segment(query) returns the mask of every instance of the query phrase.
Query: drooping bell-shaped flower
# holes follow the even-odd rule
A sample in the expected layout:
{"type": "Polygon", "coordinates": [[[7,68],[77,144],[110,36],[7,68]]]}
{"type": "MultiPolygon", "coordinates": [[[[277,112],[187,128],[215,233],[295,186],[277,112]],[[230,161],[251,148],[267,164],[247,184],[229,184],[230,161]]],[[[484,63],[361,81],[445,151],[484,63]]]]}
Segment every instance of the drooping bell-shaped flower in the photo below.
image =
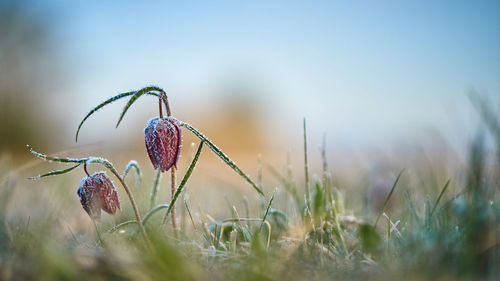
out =
{"type": "Polygon", "coordinates": [[[117,208],[121,208],[117,191],[111,180],[108,178],[104,172],[98,172],[82,179],[82,180],[77,191],[80,201],[85,211],[92,217],[98,219],[101,217],[101,209],[110,214],[114,214],[117,208]]]}
{"type": "Polygon", "coordinates": [[[179,121],[170,116],[168,117],[157,117],[150,120],[144,131],[145,133],[145,143],[149,157],[155,169],[159,169],[163,172],[169,170],[172,166],[176,167],[180,152],[181,142],[181,130],[179,121]]]}

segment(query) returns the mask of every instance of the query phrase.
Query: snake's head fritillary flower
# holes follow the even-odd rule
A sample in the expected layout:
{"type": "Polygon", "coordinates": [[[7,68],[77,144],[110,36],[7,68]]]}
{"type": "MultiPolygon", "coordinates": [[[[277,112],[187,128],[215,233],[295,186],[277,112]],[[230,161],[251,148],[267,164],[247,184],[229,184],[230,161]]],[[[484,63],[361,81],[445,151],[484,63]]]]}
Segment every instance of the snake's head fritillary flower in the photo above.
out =
{"type": "Polygon", "coordinates": [[[179,157],[181,144],[181,130],[179,121],[170,116],[168,117],[157,117],[150,120],[145,130],[145,143],[149,157],[155,169],[159,169],[163,172],[169,170],[172,166],[177,167],[176,165],[179,157]]]}
{"type": "Polygon", "coordinates": [[[80,183],[77,193],[83,208],[90,216],[96,219],[99,219],[101,215],[101,209],[110,214],[115,214],[117,209],[121,208],[117,191],[111,180],[108,178],[104,172],[97,172],[90,176],[84,178],[80,183]]]}

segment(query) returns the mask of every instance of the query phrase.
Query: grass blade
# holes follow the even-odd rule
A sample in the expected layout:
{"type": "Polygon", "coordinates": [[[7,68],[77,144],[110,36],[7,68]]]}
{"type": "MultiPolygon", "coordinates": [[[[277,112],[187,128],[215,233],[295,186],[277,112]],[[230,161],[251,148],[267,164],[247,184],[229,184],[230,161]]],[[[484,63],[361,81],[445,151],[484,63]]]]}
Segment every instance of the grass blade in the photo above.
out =
{"type": "Polygon", "coordinates": [[[386,207],[394,191],[401,176],[404,171],[404,168],[398,175],[392,187],[392,188],[385,201],[383,207],[378,216],[374,225],[374,227],[376,227],[380,218],[386,207]]]}
{"type": "Polygon", "coordinates": [[[304,117],[303,122],[303,128],[304,148],[304,164],[305,178],[306,198],[307,201],[306,204],[310,211],[311,207],[310,203],[311,199],[310,193],[309,178],[309,169],[308,165],[307,148],[307,138],[306,125],[306,121],[304,117]]]}
{"type": "Polygon", "coordinates": [[[260,195],[264,196],[264,194],[260,188],[253,181],[225,154],[214,144],[206,137],[195,128],[191,126],[191,125],[187,123],[181,122],[181,126],[186,128],[203,141],[204,141],[209,148],[222,160],[231,168],[248,182],[260,195]]]}
{"type": "Polygon", "coordinates": [[[85,162],[85,159],[68,158],[60,157],[52,157],[35,151],[31,146],[27,145],[27,146],[31,153],[37,157],[47,161],[51,161],[65,163],[81,163],[85,162]]]}
{"type": "Polygon", "coordinates": [[[267,218],[267,216],[268,214],[273,201],[276,193],[277,191],[277,189],[275,189],[273,193],[267,206],[266,210],[262,219],[262,221],[259,229],[261,229],[263,225],[267,218]]]}
{"type": "Polygon", "coordinates": [[[189,207],[187,203],[186,199],[182,200],[184,201],[184,204],[188,214],[193,226],[193,228],[196,232],[197,229],[194,221],[189,207]]]}
{"type": "Polygon", "coordinates": [[[450,183],[450,180],[448,180],[445,184],[436,201],[432,210],[430,214],[430,216],[431,218],[436,209],[441,199],[448,187],[450,183]]]}
{"type": "Polygon", "coordinates": [[[117,100],[134,94],[136,92],[134,91],[130,91],[132,92],[128,92],[122,93],[113,97],[112,97],[95,107],[89,112],[87,114],[80,123],[77,129],[75,140],[76,143],[78,140],[79,132],[85,121],[94,113],[106,105],[111,103],[117,100]]]}
{"type": "Polygon", "coordinates": [[[167,218],[173,207],[174,206],[177,199],[183,190],[185,185],[186,185],[187,181],[192,173],[199,159],[203,146],[204,142],[203,139],[200,143],[194,158],[193,159],[189,167],[180,184],[170,203],[166,213],[165,214],[163,219],[163,223],[164,225],[167,219],[167,218]]]}
{"type": "Polygon", "coordinates": [[[325,204],[328,202],[332,202],[333,198],[333,193],[332,193],[330,184],[331,182],[331,176],[329,171],[327,158],[326,151],[326,132],[323,136],[323,142],[321,150],[322,161],[323,163],[322,167],[323,177],[323,186],[325,194],[325,204]]]}
{"type": "Polygon", "coordinates": [[[40,175],[33,177],[28,178],[28,179],[33,180],[37,180],[44,177],[59,175],[64,174],[70,172],[81,165],[81,163],[78,163],[78,164],[74,166],[67,169],[61,170],[55,170],[45,174],[41,175],[40,175]]]}

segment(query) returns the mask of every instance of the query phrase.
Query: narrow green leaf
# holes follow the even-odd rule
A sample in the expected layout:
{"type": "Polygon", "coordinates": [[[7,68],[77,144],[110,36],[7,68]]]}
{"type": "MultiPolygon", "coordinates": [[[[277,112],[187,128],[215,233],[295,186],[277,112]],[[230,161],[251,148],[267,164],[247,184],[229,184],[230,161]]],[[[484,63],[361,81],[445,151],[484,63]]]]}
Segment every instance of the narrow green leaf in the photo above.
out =
{"type": "Polygon", "coordinates": [[[27,146],[31,153],[37,157],[47,161],[61,162],[64,163],[82,163],[86,160],[84,159],[69,158],[59,157],[52,157],[35,151],[31,146],[27,145],[27,146]]]}
{"type": "Polygon", "coordinates": [[[78,163],[78,164],[74,166],[67,169],[61,170],[55,170],[45,174],[36,176],[37,177],[31,177],[27,179],[33,180],[37,180],[44,177],[59,175],[64,174],[70,172],[81,165],[81,163],[78,163]]]}
{"type": "Polygon", "coordinates": [[[308,162],[307,147],[307,139],[306,124],[306,120],[304,117],[303,122],[303,131],[304,151],[304,164],[305,178],[306,198],[306,204],[309,210],[311,209],[311,197],[310,193],[309,172],[308,162]]]}
{"type": "Polygon", "coordinates": [[[189,207],[187,203],[186,199],[184,199],[184,204],[187,211],[190,219],[192,223],[193,227],[193,228],[196,232],[197,228],[196,225],[194,221],[189,207]]]}
{"type": "Polygon", "coordinates": [[[128,225],[133,224],[137,224],[137,221],[135,220],[129,220],[116,225],[104,233],[106,234],[110,234],[128,225]]]}
{"type": "Polygon", "coordinates": [[[187,123],[181,122],[181,125],[189,130],[196,136],[205,142],[208,147],[223,161],[232,169],[247,181],[260,195],[264,196],[264,194],[260,188],[253,181],[225,154],[214,144],[206,137],[195,128],[191,126],[191,125],[187,123]]]}
{"type": "Polygon", "coordinates": [[[436,209],[441,199],[448,187],[450,183],[450,180],[448,180],[445,184],[437,199],[431,212],[430,214],[431,218],[436,209]]]}
{"type": "MultiPolygon", "coordinates": [[[[133,95],[137,93],[137,91],[130,91],[132,92],[127,92],[119,94],[108,99],[92,109],[83,119],[80,123],[77,129],[75,140],[76,143],[78,140],[79,132],[85,121],[93,114],[100,109],[106,105],[125,97],[127,97],[133,95]]],[[[160,94],[156,92],[151,92],[151,91],[146,93],[146,94],[155,96],[160,97],[160,94]]],[[[160,88],[154,87],[149,87],[152,88],[158,89],[162,90],[160,88]]]]}
{"type": "Polygon", "coordinates": [[[262,219],[262,220],[259,230],[261,229],[263,225],[267,218],[267,216],[271,207],[273,201],[276,193],[277,191],[277,189],[275,189],[273,193],[267,206],[266,210],[262,219]]]}
{"type": "Polygon", "coordinates": [[[151,87],[146,87],[139,90],[134,93],[125,106],[116,125],[116,127],[118,127],[124,116],[132,104],[141,96],[145,94],[160,96],[160,94],[154,92],[157,91],[162,92],[164,91],[160,88],[153,86],[149,86],[151,87]]]}
{"type": "Polygon", "coordinates": [[[325,206],[327,202],[332,202],[333,200],[333,194],[331,188],[331,175],[329,171],[327,158],[326,151],[326,134],[327,133],[323,134],[323,141],[321,149],[321,153],[323,165],[322,166],[323,178],[322,176],[323,185],[325,196],[324,195],[325,204],[325,206]]]}
{"type": "Polygon", "coordinates": [[[398,175],[394,183],[392,188],[385,201],[383,207],[378,216],[374,225],[375,228],[379,220],[387,205],[392,195],[399,180],[404,170],[404,168],[398,175]]]}
{"type": "Polygon", "coordinates": [[[164,225],[166,221],[169,214],[177,199],[183,190],[197,163],[201,154],[202,149],[205,141],[203,140],[202,140],[199,145],[196,153],[190,165],[179,186],[170,203],[166,213],[165,214],[163,219],[163,223],[164,225]]]}
{"type": "MultiPolygon", "coordinates": [[[[114,174],[119,176],[111,162],[106,159],[98,157],[90,157],[77,159],[75,158],[53,157],[37,152],[27,145],[31,153],[37,157],[50,162],[52,161],[56,162],[69,163],[73,163],[84,164],[82,163],[90,164],[95,163],[100,164],[111,170],[114,174]]],[[[66,170],[54,171],[48,174],[53,175],[52,173],[58,174],[63,173],[70,171],[78,166],[78,165],[66,170]]]]}
{"type": "Polygon", "coordinates": [[[131,95],[135,93],[137,91],[130,91],[132,92],[128,92],[122,93],[108,99],[92,109],[83,119],[80,123],[77,129],[75,140],[76,143],[78,140],[79,132],[82,126],[87,119],[94,113],[106,105],[111,103],[117,100],[131,95]]]}

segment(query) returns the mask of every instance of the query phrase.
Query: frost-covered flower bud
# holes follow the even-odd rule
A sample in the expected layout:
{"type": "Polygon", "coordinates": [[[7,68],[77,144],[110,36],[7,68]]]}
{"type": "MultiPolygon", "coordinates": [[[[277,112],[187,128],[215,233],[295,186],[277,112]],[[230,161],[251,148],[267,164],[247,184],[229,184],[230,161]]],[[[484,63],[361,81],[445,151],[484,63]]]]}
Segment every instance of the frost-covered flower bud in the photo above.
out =
{"type": "Polygon", "coordinates": [[[111,180],[108,178],[104,172],[97,172],[90,176],[83,178],[77,191],[80,201],[85,211],[93,218],[99,219],[101,215],[101,209],[110,214],[114,214],[117,208],[121,208],[117,191],[111,180]]]}
{"type": "Polygon", "coordinates": [[[178,120],[170,116],[161,118],[157,117],[150,120],[145,130],[145,143],[149,157],[155,169],[159,168],[163,172],[169,170],[172,166],[177,167],[176,165],[179,157],[181,144],[181,128],[178,120]]]}

